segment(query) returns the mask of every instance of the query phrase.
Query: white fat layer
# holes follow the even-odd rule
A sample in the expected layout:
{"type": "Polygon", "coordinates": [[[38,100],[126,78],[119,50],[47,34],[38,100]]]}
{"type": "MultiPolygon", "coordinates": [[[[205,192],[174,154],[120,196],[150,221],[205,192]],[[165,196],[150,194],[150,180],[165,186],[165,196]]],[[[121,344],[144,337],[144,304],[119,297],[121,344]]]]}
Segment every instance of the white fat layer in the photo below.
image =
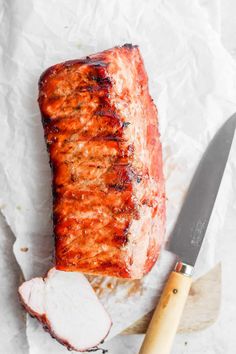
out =
{"type": "Polygon", "coordinates": [[[25,282],[20,286],[19,291],[20,294],[23,301],[31,310],[39,315],[43,315],[45,313],[44,302],[44,282],[42,278],[35,278],[33,279],[25,282]]]}
{"type": "Polygon", "coordinates": [[[44,280],[37,278],[23,284],[28,283],[24,293],[24,301],[34,311],[43,310],[50,325],[52,331],[56,337],[63,341],[68,343],[77,350],[84,350],[96,346],[105,338],[109,331],[111,324],[111,320],[94,292],[90,284],[83,274],[79,273],[58,271],[54,268],[49,271],[47,278],[44,280]],[[41,281],[39,286],[39,279],[41,281]]]}

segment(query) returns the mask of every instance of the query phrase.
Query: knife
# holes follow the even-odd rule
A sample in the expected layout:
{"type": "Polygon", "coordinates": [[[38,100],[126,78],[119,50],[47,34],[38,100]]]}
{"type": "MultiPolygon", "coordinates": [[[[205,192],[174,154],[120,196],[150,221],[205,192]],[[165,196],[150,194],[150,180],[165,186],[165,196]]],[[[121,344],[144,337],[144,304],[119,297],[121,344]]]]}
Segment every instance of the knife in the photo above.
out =
{"type": "Polygon", "coordinates": [[[195,265],[207,228],[224,172],[234,135],[236,124],[236,113],[226,121],[213,138],[203,156],[197,168],[191,183],[185,200],[170,238],[169,250],[177,256],[177,262],[174,269],[170,274],[165,286],[158,304],[151,321],[141,348],[139,354],[169,354],[171,350],[173,341],[179,324],[185,303],[187,299],[191,284],[195,265]]]}

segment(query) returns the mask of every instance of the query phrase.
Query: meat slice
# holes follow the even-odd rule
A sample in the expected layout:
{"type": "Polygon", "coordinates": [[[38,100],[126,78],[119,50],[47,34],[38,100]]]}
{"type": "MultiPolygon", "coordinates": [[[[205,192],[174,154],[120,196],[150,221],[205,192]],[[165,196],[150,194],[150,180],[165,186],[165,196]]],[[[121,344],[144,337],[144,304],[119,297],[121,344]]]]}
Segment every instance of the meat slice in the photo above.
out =
{"type": "Polygon", "coordinates": [[[41,76],[39,84],[39,103],[53,175],[53,206],[54,230],[56,245],[56,268],[65,271],[73,271],[126,278],[140,278],[152,268],[159,254],[165,231],[165,194],[162,164],[162,152],[158,129],[157,111],[148,90],[148,80],[141,55],[138,47],[126,44],[79,60],[71,60],[51,67],[41,76]]]}
{"type": "Polygon", "coordinates": [[[80,351],[86,351],[92,348],[99,349],[95,347],[107,336],[111,326],[111,321],[108,315],[96,296],[87,279],[81,273],[57,271],[54,267],[48,273],[47,278],[35,278],[22,284],[19,289],[20,298],[27,311],[41,322],[46,330],[62,344],[73,350],[80,351]]]}

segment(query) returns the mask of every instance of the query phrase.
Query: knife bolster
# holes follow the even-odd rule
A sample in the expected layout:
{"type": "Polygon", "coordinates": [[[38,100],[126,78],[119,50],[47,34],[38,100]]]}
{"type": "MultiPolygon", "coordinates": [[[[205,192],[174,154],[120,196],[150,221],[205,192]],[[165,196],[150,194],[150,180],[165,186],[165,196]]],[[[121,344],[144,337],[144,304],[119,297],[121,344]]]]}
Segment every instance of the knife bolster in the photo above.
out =
{"type": "Polygon", "coordinates": [[[190,276],[191,277],[193,275],[194,267],[181,261],[178,261],[175,266],[174,271],[178,273],[182,274],[186,276],[190,276]]]}

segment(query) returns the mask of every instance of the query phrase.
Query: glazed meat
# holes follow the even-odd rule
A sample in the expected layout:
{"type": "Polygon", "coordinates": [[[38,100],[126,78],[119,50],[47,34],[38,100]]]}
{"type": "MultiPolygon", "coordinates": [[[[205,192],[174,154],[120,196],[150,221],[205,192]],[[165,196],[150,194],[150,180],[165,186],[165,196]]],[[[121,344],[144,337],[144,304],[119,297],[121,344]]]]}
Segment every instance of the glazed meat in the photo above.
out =
{"type": "Polygon", "coordinates": [[[162,165],[162,153],[158,130],[157,111],[148,90],[148,81],[142,58],[138,46],[124,45],[78,60],[74,60],[55,65],[42,74],[39,84],[39,103],[53,175],[53,213],[56,254],[56,268],[65,271],[79,271],[92,274],[107,275],[125,278],[140,278],[152,268],[159,254],[165,231],[165,195],[162,165]]]}

